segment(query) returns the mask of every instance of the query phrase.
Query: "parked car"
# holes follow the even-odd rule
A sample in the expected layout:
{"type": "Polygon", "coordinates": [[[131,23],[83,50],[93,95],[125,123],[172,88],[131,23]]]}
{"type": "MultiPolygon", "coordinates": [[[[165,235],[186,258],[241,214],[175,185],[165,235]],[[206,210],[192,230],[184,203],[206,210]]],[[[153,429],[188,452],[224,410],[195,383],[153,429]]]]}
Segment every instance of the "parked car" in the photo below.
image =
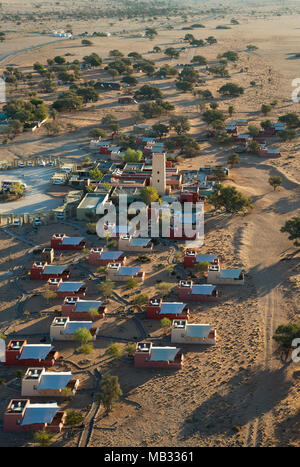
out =
{"type": "Polygon", "coordinates": [[[53,180],[52,184],[55,185],[62,185],[64,184],[64,180],[62,179],[57,179],[53,180]]]}
{"type": "Polygon", "coordinates": [[[33,222],[34,226],[39,226],[43,224],[40,218],[34,218],[34,221],[33,222]]]}
{"type": "Polygon", "coordinates": [[[18,162],[18,167],[20,168],[24,168],[25,166],[26,165],[22,162],[18,162]]]}
{"type": "Polygon", "coordinates": [[[14,219],[13,224],[13,226],[20,226],[21,224],[20,219],[14,219]]]}
{"type": "Polygon", "coordinates": [[[65,214],[60,212],[57,212],[56,215],[56,219],[60,220],[64,220],[65,218],[65,214]]]}
{"type": "Polygon", "coordinates": [[[27,164],[28,167],[32,167],[33,166],[33,162],[32,161],[28,161],[27,164]]]}
{"type": "Polygon", "coordinates": [[[46,166],[46,162],[42,160],[41,162],[40,160],[39,166],[45,167],[46,166]]]}
{"type": "Polygon", "coordinates": [[[50,161],[49,164],[49,166],[54,166],[54,161],[50,161]]]}

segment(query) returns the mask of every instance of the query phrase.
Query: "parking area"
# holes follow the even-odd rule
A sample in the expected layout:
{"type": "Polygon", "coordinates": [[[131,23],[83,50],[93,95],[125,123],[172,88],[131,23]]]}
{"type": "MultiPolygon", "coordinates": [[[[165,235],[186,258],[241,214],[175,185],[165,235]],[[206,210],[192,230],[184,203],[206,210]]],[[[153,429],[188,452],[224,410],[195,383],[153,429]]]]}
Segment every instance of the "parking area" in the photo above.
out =
{"type": "Polygon", "coordinates": [[[18,169],[0,172],[0,181],[11,180],[19,180],[25,183],[27,186],[25,197],[17,201],[8,202],[4,203],[0,203],[0,214],[37,214],[51,210],[63,204],[63,197],[50,195],[53,186],[50,182],[50,179],[55,172],[55,168],[51,167],[36,167],[30,168],[18,169]]]}

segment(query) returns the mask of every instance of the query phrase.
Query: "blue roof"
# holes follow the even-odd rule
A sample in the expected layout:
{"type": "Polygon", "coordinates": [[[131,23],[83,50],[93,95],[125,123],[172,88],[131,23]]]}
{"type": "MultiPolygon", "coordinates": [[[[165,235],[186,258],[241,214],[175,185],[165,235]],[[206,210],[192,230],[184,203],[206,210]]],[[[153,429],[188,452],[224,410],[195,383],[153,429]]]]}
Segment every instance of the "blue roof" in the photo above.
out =
{"type": "Polygon", "coordinates": [[[73,377],[72,373],[70,372],[46,372],[42,375],[40,383],[38,386],[38,389],[62,389],[66,387],[66,386],[73,377]]]}
{"type": "Polygon", "coordinates": [[[180,350],[174,347],[152,347],[150,359],[150,361],[174,361],[174,360],[176,356],[179,351],[180,350]]]}
{"type": "Polygon", "coordinates": [[[140,272],[141,268],[142,267],[121,267],[118,272],[118,275],[133,276],[135,276],[140,272]]]}
{"type": "Polygon", "coordinates": [[[211,263],[212,262],[219,257],[217,255],[205,254],[201,254],[196,256],[196,262],[207,262],[211,263]]]}
{"type": "Polygon", "coordinates": [[[101,301],[94,301],[84,300],[80,300],[76,302],[75,311],[76,312],[88,312],[91,308],[95,308],[98,310],[102,303],[101,301]]]}
{"type": "Polygon", "coordinates": [[[223,269],[225,270],[221,270],[220,274],[220,278],[227,278],[238,279],[242,273],[243,271],[240,269],[223,269]]]}
{"type": "Polygon", "coordinates": [[[51,265],[47,265],[44,270],[43,273],[46,274],[62,274],[67,268],[67,266],[61,266],[51,265]]]}
{"type": "Polygon", "coordinates": [[[54,347],[50,344],[26,344],[23,348],[22,352],[19,358],[20,359],[45,359],[49,353],[53,348],[54,347]]]}
{"type": "Polygon", "coordinates": [[[192,286],[192,294],[195,295],[193,294],[199,295],[197,294],[204,295],[212,295],[213,291],[217,288],[213,285],[209,284],[199,284],[201,285],[196,284],[192,286]]]}
{"type": "Polygon", "coordinates": [[[171,303],[167,302],[163,302],[161,306],[160,314],[180,314],[186,306],[186,304],[182,303],[176,303],[178,302],[171,303]]]}
{"type": "Polygon", "coordinates": [[[47,404],[30,404],[26,409],[24,417],[22,421],[21,425],[29,425],[39,423],[46,423],[50,424],[58,411],[60,407],[55,403],[49,403],[47,404]]]}
{"type": "Polygon", "coordinates": [[[195,337],[206,338],[208,337],[209,333],[213,327],[212,325],[202,324],[187,324],[186,327],[186,333],[185,335],[189,337],[195,337]]]}
{"type": "Polygon", "coordinates": [[[124,253],[121,251],[106,251],[108,252],[103,252],[100,257],[101,260],[116,260],[120,258],[124,253]]]}
{"type": "Polygon", "coordinates": [[[62,282],[59,284],[58,291],[61,292],[72,292],[77,291],[85,284],[82,282],[62,282]]]}
{"type": "Polygon", "coordinates": [[[62,244],[65,245],[79,245],[84,239],[84,237],[67,237],[63,239],[62,244]]]}
{"type": "Polygon", "coordinates": [[[132,238],[130,244],[132,246],[138,246],[145,247],[149,244],[150,240],[151,239],[139,238],[132,238]]]}
{"type": "Polygon", "coordinates": [[[68,334],[73,335],[77,329],[84,328],[88,329],[89,331],[92,327],[94,322],[90,321],[69,321],[67,324],[67,326],[64,332],[64,334],[68,334]]]}

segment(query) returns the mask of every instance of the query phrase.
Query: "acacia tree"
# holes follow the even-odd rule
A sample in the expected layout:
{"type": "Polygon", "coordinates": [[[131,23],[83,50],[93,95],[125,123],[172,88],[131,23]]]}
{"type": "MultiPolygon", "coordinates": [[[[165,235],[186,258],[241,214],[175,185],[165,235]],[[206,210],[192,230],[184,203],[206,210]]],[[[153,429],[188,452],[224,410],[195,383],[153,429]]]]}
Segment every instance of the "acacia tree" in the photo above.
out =
{"type": "Polygon", "coordinates": [[[239,165],[240,161],[238,154],[231,154],[233,155],[229,155],[227,159],[228,164],[232,165],[230,166],[233,167],[236,165],[239,165]]]}
{"type": "Polygon", "coordinates": [[[170,118],[169,123],[170,128],[173,128],[178,135],[184,134],[190,130],[190,126],[188,118],[184,116],[175,116],[170,118]]]}
{"type": "Polygon", "coordinates": [[[102,379],[100,383],[100,388],[99,386],[100,391],[97,395],[98,400],[102,403],[106,411],[109,412],[112,408],[114,404],[118,402],[123,393],[120,387],[119,382],[117,376],[111,376],[110,374],[106,374],[102,379]]]}
{"type": "Polygon", "coordinates": [[[269,183],[273,188],[275,192],[277,188],[282,185],[283,182],[282,177],[278,176],[271,176],[269,179],[269,183]]]}
{"type": "Polygon", "coordinates": [[[286,221],[285,225],[282,227],[280,231],[284,233],[288,233],[289,235],[289,240],[295,240],[294,245],[296,246],[300,246],[300,242],[297,240],[300,239],[300,217],[293,216],[290,220],[286,221]]]}
{"type": "Polygon", "coordinates": [[[123,347],[119,344],[115,343],[113,344],[112,344],[107,348],[106,353],[115,359],[120,359],[123,355],[123,347]]]}
{"type": "Polygon", "coordinates": [[[293,344],[294,339],[299,339],[300,337],[300,324],[292,323],[287,323],[289,324],[280,325],[276,330],[274,336],[273,334],[273,339],[278,343],[281,349],[286,351],[286,359],[293,344]]]}
{"type": "Polygon", "coordinates": [[[141,198],[144,203],[148,205],[149,205],[153,202],[158,201],[159,197],[157,191],[154,187],[149,187],[151,186],[147,187],[146,187],[141,190],[141,198]]]}
{"type": "Polygon", "coordinates": [[[107,280],[97,285],[97,287],[101,293],[105,296],[106,299],[111,296],[113,292],[115,287],[115,283],[109,279],[107,279],[107,280]]]}
{"type": "Polygon", "coordinates": [[[233,213],[244,212],[248,210],[253,208],[252,200],[240,192],[233,186],[225,186],[221,184],[217,184],[214,188],[213,194],[209,198],[212,205],[217,209],[222,207],[225,208],[226,212],[233,213]]]}
{"type": "Polygon", "coordinates": [[[57,295],[52,289],[51,291],[49,284],[46,284],[46,285],[42,293],[43,298],[45,298],[47,302],[47,304],[49,304],[49,300],[54,299],[58,296],[57,295]]]}

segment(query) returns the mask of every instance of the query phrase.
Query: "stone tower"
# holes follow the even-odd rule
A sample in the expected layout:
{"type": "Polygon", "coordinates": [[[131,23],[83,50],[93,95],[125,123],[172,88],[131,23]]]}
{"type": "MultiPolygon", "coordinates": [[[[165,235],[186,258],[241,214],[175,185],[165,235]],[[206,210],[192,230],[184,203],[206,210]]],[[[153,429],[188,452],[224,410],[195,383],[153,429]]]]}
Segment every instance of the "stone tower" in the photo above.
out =
{"type": "Polygon", "coordinates": [[[158,153],[154,153],[152,156],[152,187],[156,189],[159,196],[162,196],[166,194],[166,158],[165,154],[158,153]]]}

